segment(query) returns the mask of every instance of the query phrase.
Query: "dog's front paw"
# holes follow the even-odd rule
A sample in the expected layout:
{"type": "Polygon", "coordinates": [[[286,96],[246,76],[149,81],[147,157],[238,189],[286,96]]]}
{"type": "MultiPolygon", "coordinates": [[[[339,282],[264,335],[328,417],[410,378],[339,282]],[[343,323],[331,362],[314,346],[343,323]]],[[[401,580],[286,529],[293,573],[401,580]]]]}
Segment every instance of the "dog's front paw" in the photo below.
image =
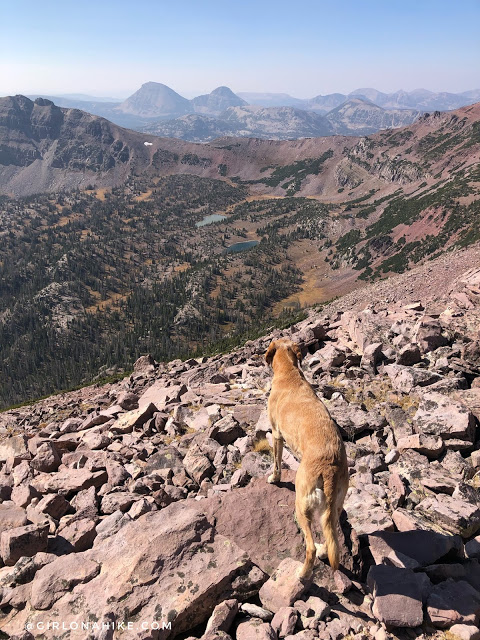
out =
{"type": "Polygon", "coordinates": [[[271,474],[267,479],[267,482],[273,484],[271,483],[275,483],[279,482],[280,478],[276,475],[275,474],[271,474]]]}
{"type": "Polygon", "coordinates": [[[315,543],[316,553],[316,557],[321,560],[325,560],[328,556],[326,546],[325,544],[321,544],[315,543]]]}

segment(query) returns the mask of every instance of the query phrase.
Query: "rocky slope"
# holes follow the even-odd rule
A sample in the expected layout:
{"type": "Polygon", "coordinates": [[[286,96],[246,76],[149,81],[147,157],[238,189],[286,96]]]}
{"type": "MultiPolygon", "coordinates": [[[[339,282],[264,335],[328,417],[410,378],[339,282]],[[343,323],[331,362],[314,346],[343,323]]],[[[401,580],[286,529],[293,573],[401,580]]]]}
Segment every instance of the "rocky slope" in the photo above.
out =
{"type": "Polygon", "coordinates": [[[114,638],[113,625],[130,624],[128,637],[147,639],[185,636],[207,639],[287,638],[337,640],[341,638],[477,638],[480,612],[480,501],[478,492],[480,395],[480,250],[477,246],[440,258],[416,270],[367,287],[309,314],[308,319],[282,332],[277,330],[226,355],[158,364],[146,355],[139,358],[132,375],[118,383],[82,389],[0,414],[0,556],[0,626],[8,638],[44,637],[47,622],[61,621],[65,628],[50,627],[48,637],[59,637],[84,622],[85,638],[114,638]],[[271,375],[262,358],[271,339],[287,334],[303,346],[302,368],[337,421],[346,442],[351,480],[342,523],[342,562],[336,574],[319,560],[311,582],[301,583],[294,576],[303,554],[303,541],[293,519],[295,458],[285,449],[283,482],[275,487],[264,480],[272,465],[267,442],[271,439],[265,407],[271,375]]]}

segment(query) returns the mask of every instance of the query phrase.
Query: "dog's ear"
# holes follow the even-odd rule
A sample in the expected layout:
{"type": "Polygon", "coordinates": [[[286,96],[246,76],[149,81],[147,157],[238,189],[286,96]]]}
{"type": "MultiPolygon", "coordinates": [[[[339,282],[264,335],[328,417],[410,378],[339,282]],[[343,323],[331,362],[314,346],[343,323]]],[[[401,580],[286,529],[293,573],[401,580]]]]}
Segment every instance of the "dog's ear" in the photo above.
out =
{"type": "Polygon", "coordinates": [[[267,364],[271,365],[275,354],[276,352],[276,342],[272,341],[267,350],[265,357],[267,364]]]}
{"type": "Polygon", "coordinates": [[[291,348],[296,357],[298,362],[301,362],[303,357],[302,354],[302,352],[300,346],[297,344],[293,344],[291,348]]]}

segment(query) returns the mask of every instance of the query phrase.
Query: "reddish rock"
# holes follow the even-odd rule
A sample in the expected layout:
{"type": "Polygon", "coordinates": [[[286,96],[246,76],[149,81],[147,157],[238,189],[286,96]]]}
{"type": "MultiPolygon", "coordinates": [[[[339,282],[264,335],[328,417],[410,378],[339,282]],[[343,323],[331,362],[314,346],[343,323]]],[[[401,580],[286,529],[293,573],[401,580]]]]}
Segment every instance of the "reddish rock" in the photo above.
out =
{"type": "Polygon", "coordinates": [[[31,600],[32,604],[35,609],[44,610],[49,609],[53,603],[66,593],[72,590],[76,585],[85,583],[97,576],[100,570],[100,564],[92,560],[83,557],[79,557],[72,555],[62,556],[45,566],[37,572],[32,585],[32,591],[31,600]]]}
{"type": "Polygon", "coordinates": [[[434,586],[428,598],[427,605],[427,611],[431,621],[436,628],[448,628],[455,624],[475,624],[478,622],[480,613],[480,593],[464,580],[456,581],[450,579],[446,581],[434,586]]]}
{"type": "Polygon", "coordinates": [[[401,452],[406,449],[413,449],[426,456],[430,459],[435,459],[439,457],[444,447],[444,443],[441,438],[418,433],[413,435],[403,437],[398,440],[397,443],[398,450],[401,452]]]}
{"type": "Polygon", "coordinates": [[[49,529],[48,525],[41,525],[32,524],[10,529],[1,533],[0,540],[0,554],[4,563],[9,566],[13,566],[22,556],[32,556],[39,552],[46,551],[48,543],[48,533],[49,529]]]}
{"type": "Polygon", "coordinates": [[[245,436],[245,432],[233,416],[228,415],[214,423],[208,431],[208,436],[222,445],[227,445],[232,443],[239,438],[245,436]]]}
{"type": "Polygon", "coordinates": [[[66,540],[71,546],[75,552],[84,551],[92,546],[96,535],[96,522],[89,518],[81,518],[79,519],[75,519],[69,522],[65,526],[58,530],[58,535],[66,540]]]}
{"type": "Polygon", "coordinates": [[[460,534],[463,538],[468,538],[477,532],[480,528],[480,507],[449,495],[440,494],[434,497],[425,498],[416,508],[420,513],[435,523],[438,523],[441,527],[454,534],[460,534]]]}
{"type": "Polygon", "coordinates": [[[298,617],[298,613],[296,609],[292,607],[281,607],[275,614],[271,622],[271,626],[278,636],[278,637],[283,638],[293,633],[294,632],[298,617]]]}
{"type": "Polygon", "coordinates": [[[29,505],[33,498],[40,497],[40,494],[32,486],[28,484],[20,485],[14,487],[11,494],[11,499],[14,504],[23,508],[29,505]]]}
{"type": "Polygon", "coordinates": [[[388,564],[403,568],[409,568],[414,569],[434,564],[443,557],[455,551],[461,557],[462,541],[458,536],[448,536],[432,531],[413,530],[402,532],[381,532],[367,536],[372,555],[376,564],[388,564]]]}
{"type": "MultiPolygon", "coordinates": [[[[33,624],[46,619],[43,611],[37,612],[33,609],[49,609],[48,618],[61,620],[68,624],[90,619],[102,620],[107,607],[114,619],[124,619],[125,611],[136,611],[140,620],[158,620],[159,602],[162,607],[162,618],[169,619],[176,634],[180,634],[206,621],[218,603],[226,599],[246,599],[256,594],[265,575],[252,565],[245,553],[232,542],[217,533],[206,517],[184,503],[175,503],[161,511],[150,512],[133,521],[124,514],[119,515],[130,520],[116,532],[84,552],[63,556],[37,573],[32,587],[32,608],[28,604],[23,616],[10,619],[4,630],[11,635],[22,631],[26,614],[33,624]],[[73,589],[71,579],[80,580],[73,589]]],[[[165,639],[170,633],[165,630],[165,639]]]]}
{"type": "Polygon", "coordinates": [[[23,508],[12,503],[0,503],[0,534],[4,531],[8,531],[9,529],[21,527],[27,523],[27,516],[26,512],[23,508]]]}
{"type": "Polygon", "coordinates": [[[424,394],[413,420],[413,424],[416,431],[423,434],[441,437],[445,441],[447,446],[450,439],[457,439],[470,441],[474,442],[475,420],[473,415],[463,404],[452,399],[442,394],[434,392],[424,394]]]}
{"type": "Polygon", "coordinates": [[[368,576],[368,585],[374,598],[373,613],[378,620],[392,627],[417,627],[423,623],[423,613],[422,602],[424,597],[422,579],[416,574],[410,570],[382,565],[371,567],[368,576]]]}
{"type": "Polygon", "coordinates": [[[252,619],[239,624],[236,630],[236,640],[276,640],[277,638],[276,634],[269,623],[265,623],[258,619],[252,619]]]}
{"type": "Polygon", "coordinates": [[[70,506],[69,502],[61,494],[48,494],[42,498],[35,506],[36,511],[42,513],[49,515],[54,519],[58,520],[69,510],[70,506]]]}
{"type": "Polygon", "coordinates": [[[294,476],[293,472],[284,472],[282,484],[276,485],[267,483],[265,478],[254,478],[247,487],[219,496],[209,498],[198,503],[198,509],[215,518],[217,530],[237,544],[248,553],[254,563],[270,575],[281,561],[288,556],[301,561],[305,554],[303,537],[296,526],[293,515],[294,511],[295,496],[293,484],[294,476]],[[239,513],[248,514],[248,518],[238,518],[239,513]]]}
{"type": "Polygon", "coordinates": [[[125,491],[118,491],[104,495],[101,504],[101,511],[105,514],[110,514],[118,510],[124,512],[128,510],[135,501],[139,498],[138,494],[132,493],[125,491]]]}
{"type": "Polygon", "coordinates": [[[62,470],[49,474],[41,473],[33,479],[32,484],[40,493],[48,493],[59,492],[65,495],[78,492],[91,486],[99,487],[107,481],[107,473],[103,471],[92,472],[84,468],[82,469],[70,469],[62,470]]]}
{"type": "Polygon", "coordinates": [[[119,434],[131,433],[135,427],[140,427],[148,420],[152,417],[153,413],[157,410],[155,405],[151,402],[146,402],[139,405],[139,408],[127,412],[123,414],[115,421],[111,427],[111,431],[114,433],[121,433],[119,434]]]}
{"type": "Polygon", "coordinates": [[[138,403],[140,408],[153,404],[154,406],[154,411],[163,411],[168,403],[173,402],[178,402],[182,395],[186,393],[187,389],[185,385],[177,385],[165,386],[165,381],[159,380],[147,389],[139,398],[138,403]]]}
{"type": "Polygon", "coordinates": [[[311,581],[303,580],[298,577],[304,563],[296,561],[291,558],[285,558],[273,573],[269,579],[261,588],[259,594],[260,600],[263,606],[267,609],[276,612],[283,607],[290,607],[307,589],[311,581]]]}
{"type": "Polygon", "coordinates": [[[450,634],[452,634],[456,639],[461,640],[480,640],[480,630],[477,626],[461,624],[454,624],[449,630],[450,634]]]}
{"type": "Polygon", "coordinates": [[[218,604],[213,611],[208,621],[205,632],[207,634],[213,631],[219,631],[228,632],[234,619],[238,612],[239,608],[239,602],[235,599],[230,599],[218,604]]]}
{"type": "Polygon", "coordinates": [[[448,338],[443,335],[443,329],[439,321],[433,318],[424,315],[415,325],[412,336],[414,341],[418,344],[423,353],[426,353],[448,344],[448,338]]]}
{"type": "Polygon", "coordinates": [[[1,441],[0,442],[0,462],[4,462],[11,458],[29,456],[28,445],[27,447],[28,441],[25,435],[18,435],[16,436],[11,436],[1,441]]]}

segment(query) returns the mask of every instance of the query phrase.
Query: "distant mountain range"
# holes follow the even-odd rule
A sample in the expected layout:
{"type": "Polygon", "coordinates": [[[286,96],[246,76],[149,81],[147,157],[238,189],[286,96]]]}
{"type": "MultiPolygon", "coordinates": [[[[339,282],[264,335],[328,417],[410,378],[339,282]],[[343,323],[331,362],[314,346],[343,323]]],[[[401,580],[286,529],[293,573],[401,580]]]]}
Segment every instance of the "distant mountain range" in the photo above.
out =
{"type": "MultiPolygon", "coordinates": [[[[451,110],[480,101],[480,89],[457,94],[445,92],[436,93],[423,89],[407,92],[403,91],[387,94],[372,88],[360,88],[348,94],[335,93],[304,100],[280,93],[235,93],[225,86],[219,87],[210,93],[188,100],[163,83],[148,82],[123,102],[77,94],[58,96],[41,96],[50,99],[59,107],[76,108],[105,118],[118,125],[162,136],[175,137],[194,142],[206,142],[223,135],[257,137],[267,139],[283,139],[332,135],[368,135],[385,128],[394,128],[411,124],[421,112],[451,110]]],[[[28,96],[33,99],[39,96],[28,96]]]]}
{"type": "Polygon", "coordinates": [[[325,115],[319,113],[286,106],[278,107],[262,107],[258,105],[248,105],[228,108],[216,118],[194,114],[189,114],[169,121],[158,121],[142,126],[141,130],[154,135],[178,138],[194,142],[207,142],[222,136],[249,137],[280,140],[337,135],[368,135],[387,128],[394,128],[411,124],[422,112],[411,109],[398,109],[386,110],[368,101],[356,98],[348,100],[325,115]]]}

